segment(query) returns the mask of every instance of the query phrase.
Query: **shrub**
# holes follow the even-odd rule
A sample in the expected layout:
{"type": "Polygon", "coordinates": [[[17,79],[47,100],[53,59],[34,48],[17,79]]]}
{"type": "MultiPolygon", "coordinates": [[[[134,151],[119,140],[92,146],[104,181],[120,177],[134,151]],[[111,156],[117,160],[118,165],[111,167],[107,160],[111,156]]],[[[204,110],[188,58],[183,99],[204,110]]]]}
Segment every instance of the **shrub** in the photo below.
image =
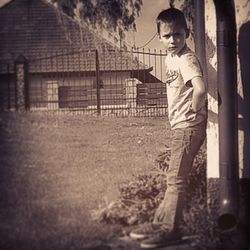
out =
{"type": "Polygon", "coordinates": [[[112,224],[117,223],[128,226],[129,225],[134,225],[150,221],[152,220],[156,208],[159,204],[162,199],[164,194],[164,190],[166,190],[166,182],[163,174],[159,172],[155,172],[151,171],[150,173],[136,176],[133,180],[123,184],[121,186],[119,189],[119,197],[116,201],[112,202],[105,207],[101,209],[94,211],[93,215],[95,219],[101,222],[111,223],[112,224]]]}
{"type": "MultiPolygon", "coordinates": [[[[101,209],[94,211],[93,215],[95,220],[108,223],[115,224],[117,223],[122,225],[129,226],[135,225],[152,221],[156,209],[159,205],[164,196],[166,188],[166,169],[167,171],[170,155],[170,151],[168,150],[157,157],[155,163],[155,167],[148,173],[135,176],[134,179],[123,184],[119,189],[119,198],[101,209]]],[[[193,166],[193,170],[189,176],[187,190],[188,195],[187,199],[189,200],[188,204],[184,211],[184,221],[182,229],[184,234],[192,238],[192,242],[200,249],[207,249],[219,244],[218,230],[217,225],[215,225],[214,215],[207,212],[206,183],[206,152],[202,148],[196,157],[193,166]]]]}

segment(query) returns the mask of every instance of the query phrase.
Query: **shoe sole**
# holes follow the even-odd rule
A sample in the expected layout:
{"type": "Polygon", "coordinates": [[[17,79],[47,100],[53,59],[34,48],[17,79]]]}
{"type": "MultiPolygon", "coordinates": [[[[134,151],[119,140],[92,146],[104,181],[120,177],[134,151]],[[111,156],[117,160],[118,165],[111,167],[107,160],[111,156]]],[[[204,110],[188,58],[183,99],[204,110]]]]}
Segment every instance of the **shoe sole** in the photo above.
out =
{"type": "Polygon", "coordinates": [[[187,242],[187,240],[177,239],[176,240],[168,241],[165,243],[159,244],[155,244],[151,243],[153,244],[145,243],[141,242],[140,245],[141,248],[148,249],[152,249],[165,247],[175,245],[179,245],[187,242]]]}
{"type": "Polygon", "coordinates": [[[150,236],[151,235],[146,235],[148,236],[144,235],[136,234],[131,232],[130,234],[130,238],[134,239],[135,240],[143,240],[150,236]]]}

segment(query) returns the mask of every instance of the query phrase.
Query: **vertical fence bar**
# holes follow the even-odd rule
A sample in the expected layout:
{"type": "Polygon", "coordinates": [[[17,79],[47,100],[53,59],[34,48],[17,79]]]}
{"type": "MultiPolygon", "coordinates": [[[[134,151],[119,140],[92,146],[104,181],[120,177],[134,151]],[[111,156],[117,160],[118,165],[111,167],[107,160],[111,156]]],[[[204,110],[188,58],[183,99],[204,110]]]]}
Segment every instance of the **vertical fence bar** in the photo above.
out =
{"type": "MultiPolygon", "coordinates": [[[[79,53],[76,54],[75,62],[77,63],[77,67],[76,65],[74,70],[77,71],[78,71],[76,75],[76,84],[80,86],[85,89],[86,88],[86,105],[88,105],[88,91],[87,89],[83,82],[80,81],[81,75],[80,58],[80,52],[81,54],[83,53],[79,51],[79,53]]],[[[73,52],[76,53],[76,51],[73,52]]],[[[85,106],[84,103],[83,106],[85,106]]],[[[82,108],[82,103],[81,106],[82,108]]]]}
{"type": "MultiPolygon", "coordinates": [[[[56,61],[56,66],[55,64],[56,70],[54,71],[59,72],[60,72],[59,69],[59,58],[60,52],[58,52],[58,49],[55,53],[56,61]]],[[[60,97],[61,98],[59,95],[60,95],[59,88],[61,86],[58,86],[58,107],[60,110],[61,103],[60,97]]],[[[61,73],[59,73],[57,78],[59,83],[61,82],[60,77],[61,77],[61,73]]]]}
{"type": "Polygon", "coordinates": [[[10,82],[10,66],[8,62],[7,67],[7,75],[8,73],[7,80],[7,90],[8,94],[7,98],[9,99],[7,99],[8,105],[8,110],[12,109],[11,108],[11,97],[10,82]]]}
{"type": "MultiPolygon", "coordinates": [[[[162,64],[163,59],[162,50],[160,50],[160,60],[159,58],[160,62],[160,81],[164,83],[163,80],[163,62],[162,64]]],[[[160,103],[160,104],[163,108],[164,104],[164,98],[165,97],[161,98],[160,103]]],[[[163,92],[164,94],[166,91],[166,86],[163,85],[165,88],[163,92]]],[[[164,112],[164,108],[160,111],[162,111],[163,114],[164,112]]]]}
{"type": "MultiPolygon", "coordinates": [[[[116,51],[113,51],[114,55],[114,69],[112,64],[111,65],[111,67],[114,71],[115,69],[115,74],[114,85],[115,83],[114,88],[114,92],[116,97],[113,99],[115,99],[114,102],[114,106],[116,107],[118,102],[117,99],[118,99],[117,96],[118,79],[117,81],[118,77],[117,68],[117,55],[116,51]]],[[[112,63],[112,60],[111,62],[112,63]]]]}
{"type": "MultiPolygon", "coordinates": [[[[157,77],[157,64],[156,59],[157,61],[156,49],[154,49],[154,74],[156,78],[153,79],[154,85],[155,83],[155,87],[154,94],[155,92],[155,97],[153,101],[154,105],[156,105],[157,106],[159,102],[158,99],[160,88],[156,79],[157,77]]],[[[154,109],[156,112],[155,108],[154,106],[154,109]]],[[[153,63],[152,64],[153,66],[153,63]]]]}
{"type": "MultiPolygon", "coordinates": [[[[120,106],[122,103],[122,96],[120,95],[121,93],[120,89],[122,89],[123,83],[123,74],[121,74],[120,84],[119,91],[118,90],[119,94],[118,97],[119,95],[118,105],[120,106]]],[[[124,51],[120,50],[120,65],[121,69],[120,67],[121,73],[123,68],[122,69],[123,64],[122,66],[123,62],[123,52],[124,51]]],[[[121,113],[123,114],[122,117],[124,114],[124,112],[121,113]]]]}
{"type": "Polygon", "coordinates": [[[29,63],[30,62],[26,61],[25,66],[25,87],[24,85],[25,89],[24,87],[25,95],[25,108],[26,110],[30,110],[30,90],[29,75],[29,63]]]}
{"type": "MultiPolygon", "coordinates": [[[[93,95],[95,94],[94,91],[97,84],[96,85],[94,81],[92,86],[91,84],[91,98],[92,102],[91,113],[92,115],[95,111],[94,105],[95,106],[97,101],[95,96],[93,95]]],[[[93,67],[93,70],[95,65],[92,65],[93,63],[91,59],[92,56],[95,56],[91,54],[95,52],[89,51],[88,54],[87,61],[86,59],[87,66],[90,72],[91,72],[93,67]]],[[[87,76],[89,75],[87,74],[86,74],[87,76]]],[[[88,83],[88,80],[87,81],[88,83]]]]}
{"type": "Polygon", "coordinates": [[[106,89],[107,85],[106,87],[106,74],[105,76],[106,68],[106,49],[103,49],[102,53],[103,61],[102,65],[103,69],[103,73],[104,72],[102,76],[103,77],[102,81],[103,80],[102,86],[104,90],[103,92],[104,96],[104,104],[105,106],[108,102],[109,104],[109,99],[110,99],[108,91],[106,89]]]}
{"type": "Polygon", "coordinates": [[[142,61],[143,60],[142,64],[143,62],[143,81],[145,84],[146,75],[145,70],[146,66],[145,61],[145,52],[143,47],[142,54],[142,59],[143,57],[142,61]]]}
{"type": "Polygon", "coordinates": [[[64,78],[64,82],[65,82],[67,87],[68,87],[69,92],[67,93],[69,94],[68,98],[65,98],[65,106],[68,107],[74,107],[75,94],[70,81],[70,50],[68,47],[66,50],[65,56],[66,58],[66,72],[64,78]],[[72,96],[73,94],[73,98],[72,96]]]}
{"type": "Polygon", "coordinates": [[[162,66],[163,68],[162,61],[162,50],[160,50],[160,81],[163,81],[163,77],[162,66]]]}
{"type": "MultiPolygon", "coordinates": [[[[47,84],[46,73],[43,76],[42,73],[41,73],[39,79],[39,91],[36,97],[35,98],[36,107],[40,108],[39,109],[44,107],[45,105],[48,110],[48,95],[47,84]],[[46,91],[45,98],[46,96],[46,100],[43,96],[44,91],[46,91]]],[[[45,65],[44,67],[41,57],[43,52],[39,51],[39,62],[40,72],[43,72],[45,71],[45,65]]]]}
{"type": "MultiPolygon", "coordinates": [[[[151,67],[151,59],[150,61],[151,57],[150,59],[151,54],[150,47],[148,50],[148,55],[149,61],[148,59],[149,67],[151,67]]],[[[149,81],[151,84],[151,74],[149,74],[149,81]]]]}
{"type": "MultiPolygon", "coordinates": [[[[157,79],[157,53],[155,48],[154,50],[154,60],[155,66],[154,64],[155,68],[155,73],[154,74],[157,79]]],[[[155,80],[154,81],[155,83],[155,80]]]]}
{"type": "Polygon", "coordinates": [[[99,61],[98,50],[95,51],[96,57],[96,87],[97,103],[97,114],[100,115],[101,113],[100,97],[100,76],[99,65],[99,61]]]}
{"type": "Polygon", "coordinates": [[[142,90],[143,88],[142,92],[143,90],[142,104],[145,109],[147,101],[146,98],[146,97],[148,90],[147,92],[148,84],[147,82],[146,84],[146,69],[145,54],[145,50],[146,49],[142,48],[142,57],[143,71],[143,75],[142,80],[143,86],[142,90]]]}

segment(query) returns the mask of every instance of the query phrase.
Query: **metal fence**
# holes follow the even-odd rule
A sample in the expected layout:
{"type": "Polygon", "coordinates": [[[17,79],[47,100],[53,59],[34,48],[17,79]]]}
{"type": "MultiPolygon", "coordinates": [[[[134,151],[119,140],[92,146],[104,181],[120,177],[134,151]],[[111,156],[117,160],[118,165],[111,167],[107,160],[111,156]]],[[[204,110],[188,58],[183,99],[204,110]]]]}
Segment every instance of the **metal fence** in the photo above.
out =
{"type": "Polygon", "coordinates": [[[160,51],[137,51],[106,50],[104,49],[87,51],[79,49],[70,49],[70,50],[46,52],[40,52],[33,56],[21,55],[13,62],[1,62],[0,67],[0,110],[20,110],[24,109],[34,111],[79,112],[85,114],[93,114],[127,116],[162,116],[166,114],[167,104],[164,68],[164,54],[160,51]]]}

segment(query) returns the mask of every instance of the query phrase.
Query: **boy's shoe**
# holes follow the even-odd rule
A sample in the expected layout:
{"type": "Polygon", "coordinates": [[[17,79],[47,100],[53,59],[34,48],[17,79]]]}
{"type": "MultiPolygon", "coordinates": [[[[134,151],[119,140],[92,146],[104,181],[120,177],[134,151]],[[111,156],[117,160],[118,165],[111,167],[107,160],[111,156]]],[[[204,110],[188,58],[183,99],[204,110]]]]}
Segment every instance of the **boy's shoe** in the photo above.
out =
{"type": "Polygon", "coordinates": [[[130,233],[130,237],[133,239],[137,240],[141,240],[153,235],[161,231],[161,229],[160,225],[156,224],[145,224],[136,229],[131,231],[130,233]]]}
{"type": "Polygon", "coordinates": [[[158,232],[144,240],[140,243],[140,247],[146,249],[151,249],[178,244],[182,243],[183,241],[180,233],[164,231],[162,230],[158,232]]]}

